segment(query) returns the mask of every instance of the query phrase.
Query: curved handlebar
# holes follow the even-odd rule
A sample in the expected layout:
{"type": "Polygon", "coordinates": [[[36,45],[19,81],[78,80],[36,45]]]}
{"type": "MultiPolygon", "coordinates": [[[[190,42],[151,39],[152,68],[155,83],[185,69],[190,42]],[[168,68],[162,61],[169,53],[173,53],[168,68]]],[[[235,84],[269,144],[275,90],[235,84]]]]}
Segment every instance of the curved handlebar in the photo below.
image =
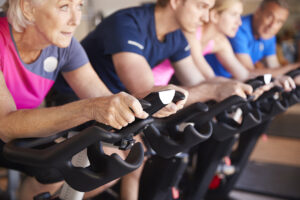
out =
{"type": "Polygon", "coordinates": [[[266,84],[265,81],[264,76],[260,76],[256,77],[257,78],[247,80],[245,83],[251,85],[253,89],[254,90],[255,90],[260,87],[266,84]]]}
{"type": "Polygon", "coordinates": [[[170,158],[178,153],[190,148],[198,143],[207,139],[211,136],[212,132],[212,127],[209,122],[206,126],[198,127],[189,122],[190,119],[198,113],[207,111],[207,106],[200,103],[197,103],[183,109],[174,115],[165,119],[155,119],[154,123],[147,127],[144,131],[147,140],[154,151],[160,156],[166,158],[170,158]]]}
{"type": "MultiPolygon", "coordinates": [[[[46,138],[17,139],[4,145],[3,155],[10,161],[27,167],[40,168],[45,169],[46,177],[50,173],[56,176],[52,177],[42,178],[45,174],[41,173],[36,174],[32,173],[39,180],[49,183],[59,180],[63,177],[70,186],[80,191],[88,191],[96,188],[108,182],[133,171],[140,166],[144,158],[144,152],[140,143],[134,144],[134,140],[126,144],[124,148],[132,147],[130,152],[125,161],[115,154],[109,156],[99,149],[103,148],[99,142],[101,141],[115,144],[118,143],[123,144],[122,141],[136,134],[148,125],[154,121],[150,117],[144,120],[139,120],[120,130],[113,133],[96,126],[90,127],[82,131],[78,134],[59,143],[52,141],[57,138],[50,137],[46,138]],[[90,167],[76,167],[70,162],[73,156],[87,147],[90,160],[90,167]]],[[[150,103],[151,106],[144,109],[151,115],[172,101],[177,101],[184,98],[181,93],[169,90],[150,94],[143,100],[150,103]],[[167,100],[161,98],[168,96],[167,100]]]]}
{"type": "Polygon", "coordinates": [[[238,96],[233,96],[226,99],[219,103],[214,104],[209,110],[207,105],[201,103],[197,103],[190,106],[182,110],[176,114],[166,119],[162,119],[156,120],[144,131],[146,137],[154,151],[160,156],[165,158],[169,158],[180,152],[184,151],[201,142],[207,140],[211,136],[213,131],[212,124],[212,119],[217,116],[225,110],[232,107],[246,104],[246,100],[238,96]]]}

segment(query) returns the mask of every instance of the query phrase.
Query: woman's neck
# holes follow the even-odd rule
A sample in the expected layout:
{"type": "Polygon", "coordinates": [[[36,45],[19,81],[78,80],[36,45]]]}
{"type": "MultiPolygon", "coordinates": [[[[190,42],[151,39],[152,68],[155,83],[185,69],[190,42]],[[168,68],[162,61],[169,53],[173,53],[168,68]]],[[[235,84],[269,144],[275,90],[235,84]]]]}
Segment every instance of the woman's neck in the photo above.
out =
{"type": "Polygon", "coordinates": [[[41,53],[43,49],[49,45],[49,44],[44,43],[46,44],[41,43],[40,37],[37,36],[31,28],[27,28],[22,32],[18,32],[13,29],[12,32],[13,37],[20,56],[23,62],[29,64],[37,60],[41,53]]]}
{"type": "Polygon", "coordinates": [[[202,36],[201,40],[203,45],[206,46],[208,42],[215,39],[219,34],[219,32],[216,26],[212,23],[208,23],[204,25],[202,29],[202,36]]]}

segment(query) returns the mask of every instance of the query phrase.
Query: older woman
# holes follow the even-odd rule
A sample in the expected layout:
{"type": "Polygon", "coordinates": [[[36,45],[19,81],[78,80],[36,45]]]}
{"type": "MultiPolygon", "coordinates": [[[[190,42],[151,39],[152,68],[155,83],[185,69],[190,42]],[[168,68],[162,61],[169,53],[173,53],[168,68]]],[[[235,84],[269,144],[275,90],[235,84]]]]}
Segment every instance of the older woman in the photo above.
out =
{"type": "MultiPolygon", "coordinates": [[[[5,17],[0,17],[0,118],[0,139],[5,142],[16,138],[37,137],[44,137],[70,128],[91,120],[96,120],[101,123],[106,124],[119,129],[134,121],[135,117],[146,119],[147,115],[143,110],[138,100],[132,96],[123,92],[113,96],[98,77],[92,68],[84,51],[79,43],[73,38],[73,34],[81,19],[83,0],[10,0],[8,9],[5,17]],[[46,108],[38,108],[54,82],[59,72],[61,72],[72,88],[82,100],[58,107],[46,108]]],[[[31,199],[34,194],[43,191],[58,189],[56,184],[43,187],[33,180],[27,181],[20,195],[21,199],[31,199]]],[[[178,105],[171,105],[161,115],[167,115],[176,111],[185,102],[181,101],[178,105]]]]}

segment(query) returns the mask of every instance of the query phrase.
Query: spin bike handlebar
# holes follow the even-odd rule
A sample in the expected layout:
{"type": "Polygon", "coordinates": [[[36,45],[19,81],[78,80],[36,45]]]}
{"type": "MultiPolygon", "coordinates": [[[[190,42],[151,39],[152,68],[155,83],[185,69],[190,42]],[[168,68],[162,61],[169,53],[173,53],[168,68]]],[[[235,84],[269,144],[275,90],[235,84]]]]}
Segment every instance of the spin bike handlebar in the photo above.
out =
{"type": "MultiPolygon", "coordinates": [[[[276,115],[283,112],[290,106],[296,103],[300,102],[300,93],[297,93],[297,89],[290,92],[284,92],[281,87],[276,86],[269,90],[265,92],[255,101],[249,99],[245,105],[241,107],[242,111],[242,122],[238,123],[231,118],[224,112],[221,116],[217,117],[218,121],[213,125],[214,132],[213,136],[218,140],[224,140],[236,133],[239,133],[251,128],[265,121],[270,119],[276,115]]],[[[263,82],[267,82],[262,80],[265,78],[259,77],[257,79],[253,79],[247,82],[249,84],[255,89],[263,85],[263,82]],[[254,81],[256,80],[263,81],[261,83],[254,81]]],[[[298,75],[300,75],[300,70],[298,69],[287,74],[293,78],[298,75]]]]}
{"type": "MultiPolygon", "coordinates": [[[[211,137],[216,137],[220,138],[224,136],[215,134],[213,118],[217,116],[225,111],[229,108],[241,106],[246,104],[247,102],[244,98],[237,96],[231,96],[219,103],[215,103],[212,107],[208,108],[207,104],[200,103],[196,103],[180,111],[176,114],[168,118],[164,119],[154,119],[156,120],[143,131],[148,141],[155,152],[160,156],[165,158],[169,158],[180,152],[184,151],[206,140],[211,137]]],[[[256,120],[253,116],[254,120],[256,120]]]]}
{"type": "MultiPolygon", "coordinates": [[[[33,174],[37,179],[43,183],[49,183],[58,181],[64,179],[70,186],[79,191],[86,192],[94,189],[113,180],[133,171],[139,167],[142,163],[144,158],[144,151],[142,145],[138,143],[133,144],[135,140],[131,139],[129,147],[132,147],[125,161],[118,154],[105,155],[100,144],[101,141],[114,144],[120,143],[125,138],[127,139],[137,134],[154,120],[150,117],[143,120],[139,120],[120,130],[121,131],[111,132],[100,127],[94,126],[87,128],[76,135],[59,143],[54,142],[57,137],[18,139],[5,144],[3,151],[4,156],[11,162],[28,167],[32,167],[33,170],[43,171],[44,173],[33,174]],[[90,167],[77,167],[72,164],[71,160],[74,155],[85,149],[88,148],[88,156],[90,160],[90,167]],[[95,149],[96,146],[100,148],[95,149]]],[[[160,96],[161,94],[170,92],[171,90],[149,94],[142,103],[149,115],[154,113],[172,101],[177,101],[184,98],[183,94],[173,91],[169,102],[163,102],[160,96]]],[[[128,143],[126,147],[128,150],[128,143]]]]}
{"type": "MultiPolygon", "coordinates": [[[[283,98],[285,99],[286,103],[290,105],[291,106],[295,104],[300,102],[300,86],[297,86],[292,92],[288,93],[283,93],[283,98]]],[[[298,68],[287,73],[286,75],[290,76],[293,80],[295,77],[300,75],[300,67],[298,67],[298,68]]]]}
{"type": "MultiPolygon", "coordinates": [[[[247,103],[245,99],[237,96],[232,96],[219,103],[215,103],[210,109],[206,104],[198,103],[194,104],[180,111],[176,114],[166,119],[155,119],[155,121],[144,130],[144,133],[153,150],[160,156],[165,158],[169,158],[196,145],[201,142],[206,140],[212,135],[213,131],[212,119],[229,108],[239,105],[244,105],[247,103]]],[[[251,84],[254,89],[264,84],[264,81],[271,78],[262,76],[255,79],[249,80],[247,84],[251,84]]],[[[245,116],[248,127],[250,122],[256,124],[260,122],[251,114],[245,116]]],[[[215,135],[214,133],[213,137],[223,138],[227,134],[221,135],[215,135]]],[[[232,135],[231,131],[229,135],[232,135]]]]}
{"type": "MultiPolygon", "coordinates": [[[[300,90],[299,86],[298,86],[290,92],[288,92],[284,91],[281,87],[276,86],[269,91],[264,93],[257,101],[253,103],[254,108],[255,107],[261,112],[263,121],[270,119],[276,115],[283,112],[291,106],[295,104],[300,102],[300,90]]],[[[300,75],[300,68],[291,71],[287,73],[285,74],[293,79],[297,76],[300,75]]]]}
{"type": "MultiPolygon", "coordinates": [[[[236,102],[235,104],[233,100],[232,105],[228,104],[227,107],[224,107],[223,111],[216,115],[216,120],[213,120],[213,129],[214,131],[213,138],[219,141],[223,141],[233,136],[238,132],[242,132],[261,123],[261,115],[259,111],[251,106],[253,100],[252,96],[248,96],[247,99],[242,98],[238,96],[232,96],[227,99],[228,102],[231,102],[234,98],[236,102]],[[239,117],[241,121],[239,123],[234,119],[233,119],[232,115],[235,115],[238,108],[240,109],[241,113],[239,117]]],[[[269,75],[265,75],[263,76],[259,76],[253,79],[246,81],[246,83],[250,85],[254,90],[270,82],[272,77],[269,75]]],[[[214,104],[211,109],[212,109],[219,104],[214,104]]]]}

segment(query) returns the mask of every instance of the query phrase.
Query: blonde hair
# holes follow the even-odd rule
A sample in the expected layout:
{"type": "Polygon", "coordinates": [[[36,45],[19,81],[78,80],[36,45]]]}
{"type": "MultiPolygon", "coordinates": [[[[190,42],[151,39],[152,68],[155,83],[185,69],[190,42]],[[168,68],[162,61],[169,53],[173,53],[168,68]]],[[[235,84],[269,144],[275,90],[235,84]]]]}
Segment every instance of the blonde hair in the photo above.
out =
{"type": "Polygon", "coordinates": [[[243,3],[242,0],[216,0],[215,3],[214,7],[212,9],[216,10],[219,14],[220,13],[228,9],[233,5],[238,2],[243,3]]]}
{"type": "MultiPolygon", "coordinates": [[[[23,32],[26,27],[31,24],[32,24],[24,15],[20,5],[20,1],[22,0],[9,0],[8,3],[9,3],[7,11],[7,17],[8,21],[17,32],[23,32]]],[[[34,4],[38,4],[45,1],[39,0],[27,0],[34,4]]]]}

